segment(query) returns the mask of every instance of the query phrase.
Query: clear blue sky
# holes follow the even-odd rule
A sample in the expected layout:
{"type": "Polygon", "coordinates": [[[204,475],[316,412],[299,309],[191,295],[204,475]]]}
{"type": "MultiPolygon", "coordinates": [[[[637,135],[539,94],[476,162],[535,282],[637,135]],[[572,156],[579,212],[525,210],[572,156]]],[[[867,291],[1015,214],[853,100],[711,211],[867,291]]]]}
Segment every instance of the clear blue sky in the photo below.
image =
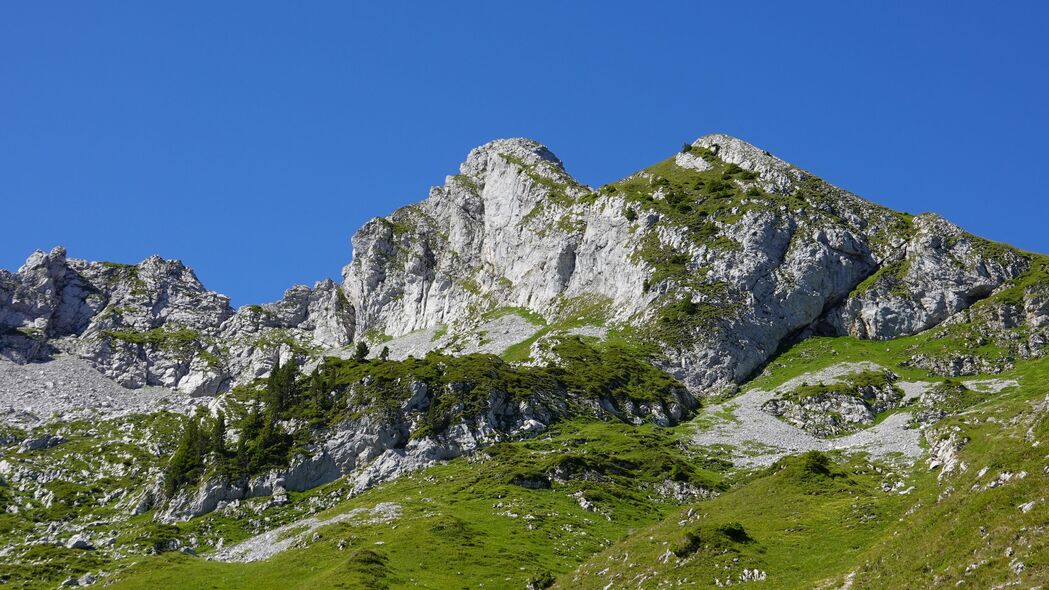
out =
{"type": "Polygon", "coordinates": [[[337,276],[350,257],[349,237],[364,221],[425,197],[428,188],[452,174],[471,147],[497,137],[528,136],[547,144],[579,179],[594,186],[620,178],[710,131],[744,138],[867,198],[910,213],[933,209],[975,233],[1049,253],[1046,142],[1049,136],[1049,2],[648,2],[634,7],[615,2],[181,2],[109,2],[3,2],[0,8],[0,268],[15,269],[33,249],[65,245],[72,256],[134,263],[153,253],[187,262],[209,288],[230,294],[236,305],[277,300],[288,286],[337,276]]]}

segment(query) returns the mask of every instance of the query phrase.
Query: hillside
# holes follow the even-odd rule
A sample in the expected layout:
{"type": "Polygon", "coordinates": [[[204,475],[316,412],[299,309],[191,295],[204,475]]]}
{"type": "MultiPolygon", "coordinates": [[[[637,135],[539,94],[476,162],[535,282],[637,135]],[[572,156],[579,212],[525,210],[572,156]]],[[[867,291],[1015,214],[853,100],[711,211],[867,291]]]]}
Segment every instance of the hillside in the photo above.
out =
{"type": "Polygon", "coordinates": [[[736,138],[710,134],[621,181],[592,189],[574,180],[550,149],[527,139],[498,140],[472,150],[464,163],[423,201],[369,222],[355,234],[342,281],[291,287],[280,302],[232,309],[226,296],[207,290],[181,262],[152,257],[136,265],[77,260],[60,248],[34,253],[17,272],[0,271],[0,506],[0,581],[18,589],[96,583],[120,587],[716,587],[750,583],[772,588],[1033,587],[1049,580],[1044,532],[1047,465],[1039,446],[1046,433],[1049,258],[976,237],[934,214],[899,213],[857,197],[736,138]]]}

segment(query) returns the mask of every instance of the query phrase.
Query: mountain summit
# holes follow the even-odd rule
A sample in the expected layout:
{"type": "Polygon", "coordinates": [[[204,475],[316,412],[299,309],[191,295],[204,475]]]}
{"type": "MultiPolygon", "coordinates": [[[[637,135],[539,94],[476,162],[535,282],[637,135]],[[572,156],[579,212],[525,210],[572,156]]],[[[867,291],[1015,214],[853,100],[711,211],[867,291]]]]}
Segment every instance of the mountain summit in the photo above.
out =
{"type": "Polygon", "coordinates": [[[280,303],[231,310],[225,297],[205,290],[181,263],[152,258],[136,266],[67,260],[63,249],[35,253],[18,272],[0,274],[0,328],[6,331],[5,355],[25,361],[56,347],[82,357],[125,386],[162,385],[210,395],[263,374],[297,350],[325,351],[358,341],[385,342],[395,358],[464,344],[493,313],[514,309],[541,317],[547,326],[540,331],[523,322],[489,351],[531,341],[521,360],[549,358],[548,343],[568,329],[627,335],[659,346],[659,365],[684,381],[696,396],[727,390],[746,379],[786,343],[813,333],[887,339],[920,332],[947,320],[1024,273],[1031,264],[1029,255],[970,235],[932,213],[911,217],[862,200],[737,138],[716,134],[702,136],[673,157],[595,190],[574,180],[549,148],[525,138],[495,140],[471,151],[456,173],[420,202],[369,222],[353,236],[353,260],[344,268],[341,288],[329,283],[291,289],[280,303]]]}
{"type": "Polygon", "coordinates": [[[234,309],[179,261],[151,257],[135,265],[71,259],[63,248],[35,252],[17,272],[0,271],[0,547],[0,583],[16,580],[23,588],[89,584],[106,575],[119,587],[226,587],[236,572],[255,572],[262,587],[308,584],[366,587],[709,587],[768,582],[769,587],[916,587],[979,581],[981,588],[1046,580],[1044,452],[1049,324],[1049,258],[973,236],[935,214],[909,215],[871,203],[734,137],[703,136],[662,161],[596,189],[575,181],[552,151],[529,139],[497,139],[471,151],[458,170],[420,202],[371,220],[355,234],[341,281],[292,286],[278,302],[234,309]]]}

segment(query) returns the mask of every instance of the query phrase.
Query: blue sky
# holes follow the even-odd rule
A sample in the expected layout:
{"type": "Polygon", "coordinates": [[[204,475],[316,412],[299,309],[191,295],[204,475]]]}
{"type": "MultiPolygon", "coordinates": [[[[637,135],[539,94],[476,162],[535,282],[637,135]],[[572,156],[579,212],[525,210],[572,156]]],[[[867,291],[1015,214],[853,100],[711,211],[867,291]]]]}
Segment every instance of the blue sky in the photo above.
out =
{"type": "Polygon", "coordinates": [[[32,250],[61,244],[79,258],[136,262],[154,253],[188,263],[209,288],[230,294],[236,305],[277,300],[288,286],[336,276],[350,257],[349,237],[364,221],[425,197],[428,188],[454,172],[470,148],[497,137],[528,136],[547,144],[581,181],[598,186],[672,154],[683,142],[712,131],[736,135],[869,199],[909,212],[936,211],[976,234],[1049,253],[1046,140],[1049,135],[1049,4],[1042,2],[645,2],[417,2],[199,2],[110,2],[7,2],[0,5],[0,268],[16,269],[32,250]]]}

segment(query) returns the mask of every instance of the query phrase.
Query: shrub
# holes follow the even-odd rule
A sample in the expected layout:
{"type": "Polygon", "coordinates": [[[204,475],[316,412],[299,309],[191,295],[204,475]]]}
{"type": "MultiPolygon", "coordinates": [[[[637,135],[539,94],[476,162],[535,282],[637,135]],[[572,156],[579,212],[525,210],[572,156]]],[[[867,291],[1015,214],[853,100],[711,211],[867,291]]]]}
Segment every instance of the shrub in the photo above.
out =
{"type": "Polygon", "coordinates": [[[813,450],[802,454],[800,459],[801,463],[801,467],[804,472],[814,474],[826,476],[830,475],[830,469],[831,461],[830,457],[819,451],[813,450]]]}

